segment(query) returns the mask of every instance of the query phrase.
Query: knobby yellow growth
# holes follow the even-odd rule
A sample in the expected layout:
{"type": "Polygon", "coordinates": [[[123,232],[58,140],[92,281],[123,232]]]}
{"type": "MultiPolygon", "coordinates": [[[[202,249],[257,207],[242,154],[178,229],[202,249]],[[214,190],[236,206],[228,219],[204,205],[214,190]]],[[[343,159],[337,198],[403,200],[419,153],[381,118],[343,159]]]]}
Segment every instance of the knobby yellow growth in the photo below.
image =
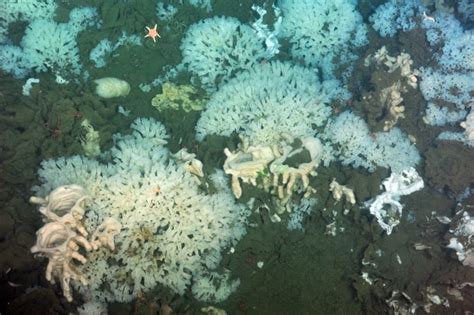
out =
{"type": "Polygon", "coordinates": [[[164,83],[162,89],[162,93],[155,96],[152,100],[152,106],[156,108],[159,111],[170,109],[177,110],[181,108],[186,112],[195,111],[199,111],[203,109],[205,105],[206,99],[204,98],[199,98],[199,91],[191,85],[175,85],[171,83],[164,83]]]}

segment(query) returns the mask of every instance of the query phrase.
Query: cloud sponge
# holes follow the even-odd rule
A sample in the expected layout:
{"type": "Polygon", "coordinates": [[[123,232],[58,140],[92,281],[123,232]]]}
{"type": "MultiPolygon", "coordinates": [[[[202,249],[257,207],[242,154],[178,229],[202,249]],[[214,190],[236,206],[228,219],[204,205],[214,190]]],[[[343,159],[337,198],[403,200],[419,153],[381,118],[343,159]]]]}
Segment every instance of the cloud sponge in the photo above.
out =
{"type": "Polygon", "coordinates": [[[222,87],[212,95],[196,126],[197,140],[202,141],[206,135],[212,134],[224,136],[229,136],[234,132],[241,134],[256,144],[271,145],[278,143],[283,133],[296,138],[304,138],[315,134],[313,126],[318,127],[323,126],[331,113],[330,101],[337,97],[343,98],[348,96],[344,89],[340,87],[336,81],[330,81],[320,82],[316,71],[304,68],[290,63],[278,62],[272,62],[258,65],[251,70],[241,73],[222,87]]]}
{"type": "Polygon", "coordinates": [[[90,230],[94,230],[105,217],[115,217],[122,225],[122,232],[115,238],[117,247],[115,253],[105,250],[89,253],[87,264],[78,267],[87,278],[90,284],[88,288],[78,288],[98,301],[130,301],[139,294],[149,291],[160,283],[183,295],[195,275],[215,268],[220,261],[222,251],[233,244],[245,234],[244,224],[249,213],[245,208],[236,204],[230,191],[219,187],[217,192],[211,195],[202,192],[192,175],[187,172],[170,157],[170,153],[163,145],[167,136],[163,125],[151,119],[138,119],[132,124],[133,134],[125,136],[115,135],[116,144],[108,153],[112,162],[105,164],[80,156],[44,161],[39,172],[42,185],[34,188],[37,194],[44,194],[61,185],[75,183],[87,188],[90,198],[85,225],[90,230]]]}
{"type": "Polygon", "coordinates": [[[181,49],[183,56],[183,62],[194,77],[199,79],[203,87],[210,92],[215,90],[219,84],[228,80],[232,75],[241,70],[250,69],[259,61],[270,56],[267,54],[262,41],[250,26],[240,23],[237,19],[228,17],[216,17],[203,20],[191,26],[186,33],[181,45],[181,49]]]}
{"type": "Polygon", "coordinates": [[[279,0],[278,5],[281,9],[283,17],[280,36],[287,38],[291,44],[291,53],[293,57],[302,59],[308,65],[321,67],[325,75],[331,76],[334,69],[333,58],[339,57],[341,63],[348,62],[355,57],[350,51],[350,47],[354,46],[358,47],[367,44],[366,27],[362,21],[362,17],[357,11],[355,7],[356,1],[348,0],[279,0]]]}

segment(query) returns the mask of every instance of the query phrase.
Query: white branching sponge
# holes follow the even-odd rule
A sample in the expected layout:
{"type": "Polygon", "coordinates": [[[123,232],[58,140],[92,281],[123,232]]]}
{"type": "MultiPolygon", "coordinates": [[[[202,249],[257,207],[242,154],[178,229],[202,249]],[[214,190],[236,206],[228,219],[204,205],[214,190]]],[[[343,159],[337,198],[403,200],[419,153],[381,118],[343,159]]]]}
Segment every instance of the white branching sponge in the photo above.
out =
{"type": "Polygon", "coordinates": [[[183,56],[183,62],[194,77],[199,79],[203,88],[211,92],[215,90],[219,84],[225,82],[237,72],[243,70],[250,69],[261,60],[272,56],[267,53],[262,39],[258,37],[254,30],[248,25],[242,24],[236,18],[222,17],[214,17],[216,18],[207,19],[200,21],[189,28],[181,44],[181,49],[183,56]]]}
{"type": "Polygon", "coordinates": [[[42,194],[62,185],[75,183],[85,188],[91,200],[86,216],[85,226],[92,231],[107,217],[116,218],[122,225],[121,233],[116,237],[116,248],[114,252],[103,250],[91,253],[87,264],[78,267],[87,279],[89,287],[80,289],[91,293],[94,300],[127,301],[161,283],[182,295],[191,282],[191,278],[197,274],[215,268],[220,261],[222,252],[232,245],[244,235],[248,210],[235,204],[231,191],[218,188],[218,192],[211,195],[200,191],[193,176],[173,160],[170,153],[164,146],[167,137],[164,126],[151,119],[138,119],[132,124],[133,134],[124,136],[120,135],[115,136],[115,145],[107,154],[112,161],[105,164],[80,156],[44,161],[39,172],[42,185],[34,188],[37,193],[42,194]]]}
{"type": "Polygon", "coordinates": [[[324,126],[331,113],[330,101],[337,97],[346,97],[344,90],[338,86],[336,81],[330,81],[320,82],[316,71],[297,66],[290,63],[276,62],[272,62],[257,65],[253,69],[239,74],[213,94],[196,127],[197,139],[201,141],[207,135],[211,134],[228,136],[235,132],[248,139],[254,144],[271,145],[278,143],[283,133],[301,139],[315,134],[313,126],[317,127],[324,126]]]}
{"type": "Polygon", "coordinates": [[[340,63],[347,63],[355,57],[350,51],[350,46],[359,47],[368,43],[367,36],[367,29],[360,15],[356,9],[356,1],[350,0],[281,0],[277,2],[283,14],[280,36],[287,38],[291,45],[291,53],[294,58],[302,59],[308,65],[322,67],[324,75],[331,76],[335,66],[332,59],[338,56],[340,63]]]}
{"type": "Polygon", "coordinates": [[[323,138],[334,145],[337,157],[343,165],[350,165],[354,167],[362,167],[372,172],[377,167],[384,167],[396,172],[402,171],[408,167],[414,167],[420,162],[420,156],[416,147],[402,131],[398,128],[393,128],[387,132],[381,132],[371,133],[366,123],[360,117],[349,111],[342,113],[327,126],[323,138]]]}

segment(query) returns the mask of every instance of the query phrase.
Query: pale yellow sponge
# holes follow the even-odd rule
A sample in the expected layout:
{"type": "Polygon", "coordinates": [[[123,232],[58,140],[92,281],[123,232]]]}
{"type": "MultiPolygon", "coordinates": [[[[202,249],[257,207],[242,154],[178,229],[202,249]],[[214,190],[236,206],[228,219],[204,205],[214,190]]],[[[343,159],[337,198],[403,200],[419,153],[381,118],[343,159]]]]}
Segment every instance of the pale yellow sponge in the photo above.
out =
{"type": "Polygon", "coordinates": [[[162,93],[157,95],[153,98],[151,103],[153,107],[160,111],[167,109],[177,110],[181,108],[186,112],[195,111],[199,111],[203,109],[205,105],[206,99],[204,98],[199,98],[199,93],[197,89],[190,85],[175,85],[171,83],[164,83],[162,87],[162,93]]]}

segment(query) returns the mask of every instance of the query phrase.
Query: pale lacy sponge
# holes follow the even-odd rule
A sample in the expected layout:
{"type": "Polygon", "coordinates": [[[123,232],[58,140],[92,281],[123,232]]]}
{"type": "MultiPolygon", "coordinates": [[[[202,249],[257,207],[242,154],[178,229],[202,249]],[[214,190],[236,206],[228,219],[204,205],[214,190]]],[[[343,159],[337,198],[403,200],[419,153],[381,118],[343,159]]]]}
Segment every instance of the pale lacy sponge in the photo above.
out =
{"type": "Polygon", "coordinates": [[[226,82],[232,75],[239,71],[252,68],[256,63],[265,58],[271,57],[266,51],[262,39],[260,39],[252,28],[239,22],[236,18],[224,17],[217,17],[206,19],[192,25],[187,31],[181,45],[181,49],[183,57],[183,62],[194,77],[199,79],[203,88],[210,92],[214,91],[222,82],[226,82]]]}
{"type": "MultiPolygon", "coordinates": [[[[57,74],[63,75],[70,74],[75,77],[82,71],[79,56],[79,48],[77,47],[76,38],[78,33],[91,26],[97,24],[97,13],[95,8],[87,7],[76,8],[71,10],[68,23],[56,23],[51,17],[52,13],[41,6],[37,7],[45,10],[39,10],[39,17],[45,16],[40,18],[28,20],[29,24],[21,41],[20,46],[6,45],[0,45],[0,67],[5,71],[10,73],[19,78],[25,77],[32,70],[39,72],[43,72],[51,69],[57,74]]],[[[22,15],[19,15],[18,20],[22,20],[22,15]]]]}
{"type": "Polygon", "coordinates": [[[211,0],[188,0],[184,1],[182,0],[179,2],[184,3],[182,2],[187,3],[195,7],[204,9],[208,12],[210,12],[212,11],[212,7],[211,0]]]}
{"type": "Polygon", "coordinates": [[[434,15],[434,20],[426,19],[422,22],[422,26],[426,29],[426,36],[428,41],[432,47],[440,67],[427,68],[423,69],[421,78],[420,89],[425,99],[429,102],[424,119],[425,123],[437,126],[441,126],[448,123],[452,124],[465,118],[468,108],[465,106],[472,101],[474,90],[474,47],[472,43],[474,40],[474,31],[469,29],[464,29],[459,21],[452,15],[445,12],[436,12],[434,15]]]}
{"type": "Polygon", "coordinates": [[[116,50],[125,45],[142,45],[143,38],[135,34],[133,35],[128,35],[124,30],[121,36],[114,42],[113,42],[107,38],[102,39],[89,53],[89,59],[94,62],[96,68],[102,68],[106,66],[108,58],[113,55],[116,50]]]}
{"type": "Polygon", "coordinates": [[[338,97],[345,98],[349,95],[338,85],[337,81],[326,81],[321,84],[315,71],[288,63],[278,62],[272,62],[257,65],[251,70],[241,73],[213,94],[196,126],[196,137],[200,142],[208,135],[214,135],[229,136],[234,132],[250,140],[253,144],[268,145],[279,143],[282,134],[301,139],[314,136],[315,132],[313,126],[319,127],[325,124],[331,112],[330,101],[338,97]]]}
{"type": "Polygon", "coordinates": [[[191,289],[193,293],[196,298],[203,302],[214,303],[219,303],[225,301],[231,293],[235,291],[240,284],[240,280],[230,280],[230,271],[224,271],[223,273],[211,272],[207,272],[200,274],[194,279],[193,284],[191,289]]]}
{"type": "Polygon", "coordinates": [[[122,225],[121,233],[116,237],[116,252],[101,250],[90,254],[88,263],[78,267],[90,283],[89,288],[78,288],[91,295],[94,300],[105,301],[129,301],[134,297],[153,288],[158,284],[166,285],[179,294],[183,294],[194,275],[216,267],[220,261],[222,250],[231,246],[244,235],[248,210],[235,204],[233,197],[229,191],[220,189],[216,194],[208,195],[199,190],[195,178],[181,167],[170,157],[170,152],[163,146],[167,137],[164,126],[151,119],[138,119],[132,124],[133,134],[125,136],[120,135],[114,136],[116,144],[109,153],[113,162],[105,164],[80,156],[43,161],[39,174],[43,184],[33,189],[39,194],[44,194],[61,185],[75,183],[86,188],[91,201],[86,214],[85,225],[92,230],[107,217],[115,217],[122,225]]]}
{"type": "Polygon", "coordinates": [[[19,0],[15,1],[5,0],[0,2],[0,10],[2,13],[0,20],[0,43],[6,43],[8,40],[7,36],[10,23],[17,21],[29,22],[35,19],[51,19],[54,17],[57,6],[56,2],[53,0],[44,0],[40,1],[36,0],[19,0]]]}
{"type": "Polygon", "coordinates": [[[368,18],[372,24],[374,29],[383,37],[392,37],[396,34],[398,30],[402,30],[404,32],[408,32],[417,26],[417,19],[425,9],[419,0],[391,0],[379,6],[378,6],[374,13],[368,18]]]}
{"type": "Polygon", "coordinates": [[[79,51],[75,39],[76,34],[70,24],[63,23],[59,24],[48,20],[34,20],[27,28],[21,43],[24,53],[32,63],[32,67],[38,72],[47,71],[48,67],[53,67],[57,69],[67,69],[67,67],[71,67],[73,71],[78,71],[80,66],[79,55],[79,51]]]}
{"type": "Polygon", "coordinates": [[[325,75],[331,75],[334,65],[331,60],[335,57],[339,57],[341,62],[347,62],[354,58],[350,52],[350,46],[362,46],[368,43],[367,36],[367,28],[363,22],[362,17],[357,11],[355,7],[356,1],[348,0],[280,0],[277,5],[281,8],[283,17],[281,28],[280,36],[287,38],[291,45],[291,53],[294,58],[300,58],[308,65],[322,67],[325,75]]]}
{"type": "Polygon", "coordinates": [[[341,114],[327,126],[322,138],[334,144],[337,156],[343,165],[351,165],[354,167],[362,167],[367,169],[372,172],[378,167],[383,167],[391,169],[394,172],[402,171],[407,168],[416,166],[420,160],[420,156],[416,147],[400,129],[394,127],[387,132],[383,132],[371,133],[366,123],[359,117],[347,110],[341,114]]]}
{"type": "Polygon", "coordinates": [[[421,21],[421,25],[426,31],[426,38],[430,45],[430,46],[434,46],[450,38],[456,38],[463,33],[463,29],[461,24],[453,15],[446,12],[439,11],[435,11],[433,15],[434,21],[431,19],[426,19],[426,18],[421,21]]]}

